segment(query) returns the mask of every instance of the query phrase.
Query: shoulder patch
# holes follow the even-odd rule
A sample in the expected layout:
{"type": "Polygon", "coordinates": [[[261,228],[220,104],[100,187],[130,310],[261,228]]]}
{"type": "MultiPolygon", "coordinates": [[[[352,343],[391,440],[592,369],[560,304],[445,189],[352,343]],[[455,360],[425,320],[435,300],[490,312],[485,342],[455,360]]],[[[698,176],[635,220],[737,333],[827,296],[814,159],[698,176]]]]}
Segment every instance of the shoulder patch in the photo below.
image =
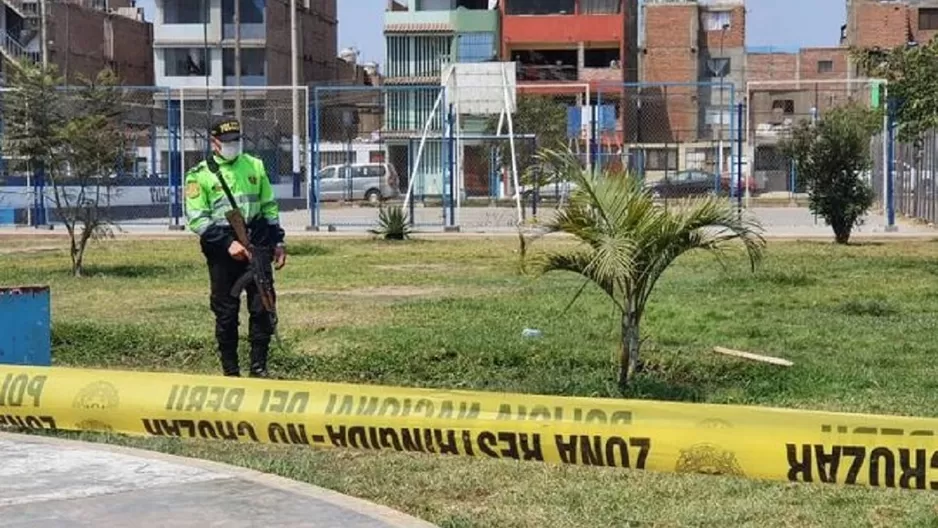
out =
{"type": "Polygon", "coordinates": [[[186,197],[189,199],[194,199],[199,197],[201,193],[201,187],[199,183],[195,182],[189,182],[186,187],[186,197]]]}

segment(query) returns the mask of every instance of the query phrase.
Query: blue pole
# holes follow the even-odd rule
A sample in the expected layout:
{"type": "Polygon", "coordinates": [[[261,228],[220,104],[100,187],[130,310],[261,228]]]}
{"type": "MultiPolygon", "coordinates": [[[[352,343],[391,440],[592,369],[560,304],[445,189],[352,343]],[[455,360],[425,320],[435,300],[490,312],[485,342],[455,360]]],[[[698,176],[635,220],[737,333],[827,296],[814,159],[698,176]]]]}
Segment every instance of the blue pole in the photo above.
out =
{"type": "Polygon", "coordinates": [[[887,215],[886,222],[886,228],[893,231],[896,227],[895,222],[895,198],[894,194],[895,172],[895,129],[896,125],[895,116],[895,99],[891,98],[887,102],[888,119],[887,126],[887,156],[886,165],[887,169],[886,180],[886,211],[887,215]]]}
{"type": "MultiPolygon", "coordinates": [[[[742,198],[745,182],[743,181],[742,160],[742,150],[743,146],[742,141],[742,134],[740,134],[737,139],[737,153],[736,162],[737,186],[737,212],[740,219],[742,215],[742,198]]],[[[743,130],[743,123],[744,103],[740,103],[738,106],[737,123],[739,130],[743,130]]]]}
{"type": "Polygon", "coordinates": [[[447,228],[455,228],[455,162],[456,158],[455,153],[455,121],[454,106],[449,104],[447,114],[447,128],[446,151],[447,161],[446,180],[444,186],[444,205],[446,209],[445,215],[447,228]]]}
{"type": "Polygon", "coordinates": [[[172,221],[169,229],[180,229],[181,203],[181,194],[180,189],[182,180],[181,167],[181,148],[180,113],[180,100],[168,100],[168,124],[170,144],[169,149],[169,188],[171,199],[171,211],[172,221]]]}
{"type": "Polygon", "coordinates": [[[598,173],[602,171],[602,165],[603,161],[598,152],[597,145],[598,145],[597,136],[599,129],[596,124],[598,111],[602,104],[602,91],[597,88],[597,96],[595,105],[591,105],[588,109],[590,118],[590,136],[587,148],[588,159],[590,159],[594,173],[598,173]]]}
{"type": "Polygon", "coordinates": [[[320,192],[319,170],[320,164],[320,149],[319,132],[320,128],[319,97],[319,87],[314,87],[314,103],[310,107],[310,130],[309,135],[312,146],[312,165],[309,176],[310,180],[309,192],[310,222],[311,227],[315,229],[319,228],[320,224],[320,204],[319,206],[320,192]]]}
{"type": "Polygon", "coordinates": [[[43,163],[40,160],[37,165],[34,175],[33,187],[34,197],[34,206],[33,223],[34,227],[38,227],[46,225],[45,210],[44,179],[45,172],[43,163]]]}

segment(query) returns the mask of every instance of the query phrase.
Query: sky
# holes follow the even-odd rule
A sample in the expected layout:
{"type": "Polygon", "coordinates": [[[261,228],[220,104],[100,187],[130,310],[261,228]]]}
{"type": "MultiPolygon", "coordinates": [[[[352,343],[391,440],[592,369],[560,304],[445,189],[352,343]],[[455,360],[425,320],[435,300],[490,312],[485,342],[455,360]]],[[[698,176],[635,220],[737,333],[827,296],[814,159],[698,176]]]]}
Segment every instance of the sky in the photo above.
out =
{"type": "MultiPolygon", "coordinates": [[[[747,20],[747,46],[790,48],[824,46],[834,46],[839,44],[840,27],[845,21],[846,0],[747,0],[748,15],[747,20]]],[[[337,0],[339,23],[339,49],[353,46],[361,52],[360,61],[384,62],[383,13],[387,5],[387,0],[337,0]]],[[[144,8],[147,20],[152,20],[154,9],[154,0],[138,0],[137,5],[144,8]]]]}

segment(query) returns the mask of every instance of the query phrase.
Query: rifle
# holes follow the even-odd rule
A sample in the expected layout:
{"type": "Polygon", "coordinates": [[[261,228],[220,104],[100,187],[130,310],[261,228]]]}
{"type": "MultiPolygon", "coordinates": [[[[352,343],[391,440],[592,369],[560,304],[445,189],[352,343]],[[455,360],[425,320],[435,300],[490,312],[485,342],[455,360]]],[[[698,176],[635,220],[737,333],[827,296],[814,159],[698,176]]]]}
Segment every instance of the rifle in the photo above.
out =
{"type": "Polygon", "coordinates": [[[236,281],[230,292],[232,297],[239,297],[251,280],[255,283],[265,311],[269,317],[274,336],[279,349],[284,350],[278,331],[278,319],[273,287],[273,252],[269,246],[254,246],[251,242],[247,232],[247,226],[244,218],[230,189],[220,173],[218,165],[212,157],[207,162],[210,170],[215,174],[232,208],[226,212],[225,216],[233,230],[239,243],[247,249],[250,256],[248,270],[240,277],[236,281]]]}

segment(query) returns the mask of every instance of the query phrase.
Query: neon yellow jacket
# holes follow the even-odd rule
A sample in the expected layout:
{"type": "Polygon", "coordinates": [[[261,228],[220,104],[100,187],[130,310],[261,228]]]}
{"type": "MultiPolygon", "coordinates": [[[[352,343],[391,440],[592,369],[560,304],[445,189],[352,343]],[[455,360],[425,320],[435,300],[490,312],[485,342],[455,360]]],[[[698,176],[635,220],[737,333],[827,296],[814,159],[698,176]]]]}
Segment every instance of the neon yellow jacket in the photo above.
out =
{"type": "MultiPolygon", "coordinates": [[[[271,244],[283,243],[284,233],[280,226],[278,204],[262,160],[251,155],[243,153],[231,163],[215,155],[219,171],[230,189],[241,212],[254,238],[258,231],[266,231],[264,240],[271,244]]],[[[225,216],[231,205],[215,173],[210,170],[207,161],[202,161],[187,172],[185,188],[185,211],[189,230],[198,235],[204,244],[227,250],[235,236],[225,216]]]]}

